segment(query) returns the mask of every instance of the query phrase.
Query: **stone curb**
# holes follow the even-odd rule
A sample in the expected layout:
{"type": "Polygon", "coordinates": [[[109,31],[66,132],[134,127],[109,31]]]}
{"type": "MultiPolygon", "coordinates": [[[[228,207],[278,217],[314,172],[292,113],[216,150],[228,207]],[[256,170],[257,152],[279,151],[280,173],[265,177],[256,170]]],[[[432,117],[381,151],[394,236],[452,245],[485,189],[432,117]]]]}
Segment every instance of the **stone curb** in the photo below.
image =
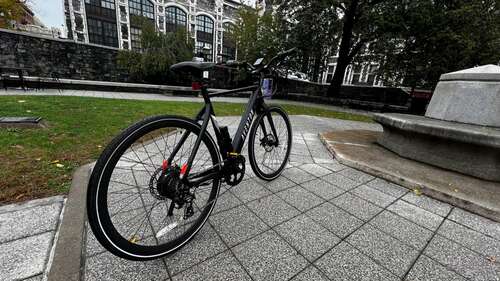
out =
{"type": "Polygon", "coordinates": [[[86,215],[86,192],[92,166],[89,164],[80,167],[74,172],[70,191],[66,202],[58,238],[55,247],[52,264],[48,274],[48,281],[54,281],[64,280],[71,281],[79,281],[83,264],[82,259],[84,237],[84,223],[86,215]]]}
{"type": "Polygon", "coordinates": [[[422,183],[410,177],[401,176],[390,171],[371,166],[365,163],[361,163],[345,155],[334,150],[329,144],[323,133],[319,133],[319,137],[321,141],[332,155],[339,163],[362,171],[372,175],[402,186],[411,190],[415,189],[417,186],[421,191],[422,193],[430,197],[450,204],[495,221],[500,222],[500,215],[496,212],[472,202],[452,196],[446,193],[428,187],[422,183]]]}

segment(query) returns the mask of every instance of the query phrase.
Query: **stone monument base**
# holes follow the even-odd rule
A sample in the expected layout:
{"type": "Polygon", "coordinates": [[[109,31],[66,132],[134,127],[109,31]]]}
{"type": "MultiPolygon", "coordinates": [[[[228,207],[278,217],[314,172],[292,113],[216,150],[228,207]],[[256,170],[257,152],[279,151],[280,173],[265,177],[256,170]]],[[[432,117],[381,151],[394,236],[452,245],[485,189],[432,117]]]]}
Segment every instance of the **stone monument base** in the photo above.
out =
{"type": "Polygon", "coordinates": [[[451,170],[482,179],[500,182],[500,129],[489,127],[446,121],[420,116],[397,114],[375,114],[374,120],[383,126],[384,132],[378,139],[379,144],[403,157],[451,170]]]}
{"type": "Polygon", "coordinates": [[[406,158],[404,158],[376,143],[383,133],[374,131],[362,130],[348,130],[346,131],[336,131],[320,134],[321,139],[339,162],[373,175],[406,187],[412,190],[418,189],[424,194],[494,220],[500,222],[500,183],[481,179],[406,158]]]}

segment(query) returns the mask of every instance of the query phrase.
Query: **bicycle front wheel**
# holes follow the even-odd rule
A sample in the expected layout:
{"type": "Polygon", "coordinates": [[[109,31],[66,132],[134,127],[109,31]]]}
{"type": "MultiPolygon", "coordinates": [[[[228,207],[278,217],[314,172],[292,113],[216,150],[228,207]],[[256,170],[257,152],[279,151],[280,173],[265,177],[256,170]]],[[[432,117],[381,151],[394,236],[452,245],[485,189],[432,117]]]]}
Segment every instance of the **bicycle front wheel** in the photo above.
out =
{"type": "Polygon", "coordinates": [[[278,177],[286,166],[290,154],[292,142],[292,128],[287,114],[281,107],[271,106],[267,111],[257,117],[251,128],[249,139],[248,149],[250,164],[254,173],[260,178],[269,181],[278,177]]]}
{"type": "MultiPolygon", "coordinates": [[[[180,172],[190,155],[201,130],[199,125],[191,120],[180,117],[156,116],[142,121],[130,127],[114,139],[104,151],[94,167],[88,186],[87,207],[89,224],[97,240],[110,252],[120,257],[132,260],[147,260],[162,257],[179,249],[195,236],[205,223],[213,208],[220,188],[220,179],[211,179],[198,187],[186,188],[180,179],[180,172]],[[178,149],[170,163],[167,162],[177,145],[178,149]]],[[[202,171],[220,163],[219,154],[212,138],[207,133],[201,137],[201,143],[193,162],[190,174],[202,171]]]]}

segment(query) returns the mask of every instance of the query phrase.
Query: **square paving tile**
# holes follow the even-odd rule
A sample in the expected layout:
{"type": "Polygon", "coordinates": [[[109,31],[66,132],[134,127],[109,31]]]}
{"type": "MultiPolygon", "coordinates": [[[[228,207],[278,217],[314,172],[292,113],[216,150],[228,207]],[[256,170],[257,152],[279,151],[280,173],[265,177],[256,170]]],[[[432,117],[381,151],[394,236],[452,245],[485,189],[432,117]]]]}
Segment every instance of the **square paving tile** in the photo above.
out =
{"type": "Polygon", "coordinates": [[[405,281],[466,281],[465,278],[450,270],[443,266],[437,262],[429,258],[424,255],[421,255],[405,279],[405,281]]]}
{"type": "Polygon", "coordinates": [[[478,232],[449,220],[446,220],[438,230],[438,234],[439,234],[463,246],[487,257],[495,257],[500,260],[500,241],[496,240],[478,232]]]}
{"type": "Polygon", "coordinates": [[[235,186],[230,189],[232,193],[242,201],[244,202],[248,202],[271,194],[271,192],[265,188],[256,181],[252,179],[242,181],[242,182],[236,186],[235,186]]]}
{"type": "Polygon", "coordinates": [[[195,266],[173,277],[173,280],[199,281],[210,280],[251,280],[249,276],[230,252],[226,251],[195,266]]]}
{"type": "MultiPolygon", "coordinates": [[[[237,206],[243,204],[232,192],[221,187],[221,189],[219,193],[219,198],[218,196],[213,212],[212,210],[212,215],[219,212],[224,211],[237,206]]],[[[205,192],[201,193],[197,193],[195,203],[196,201],[203,202],[199,205],[205,205],[207,201],[209,194],[209,192],[205,192]]]]}
{"type": "Polygon", "coordinates": [[[396,198],[385,193],[379,191],[373,188],[369,187],[365,185],[362,185],[350,191],[351,192],[356,195],[374,204],[384,208],[386,207],[396,200],[396,198]]]}
{"type": "Polygon", "coordinates": [[[2,243],[16,239],[41,233],[56,229],[58,222],[62,206],[62,202],[57,202],[49,205],[45,205],[28,208],[22,210],[5,213],[0,216],[0,226],[7,231],[0,231],[0,243],[2,243]]]}
{"type": "Polygon", "coordinates": [[[290,280],[292,281],[328,281],[328,279],[315,267],[311,265],[305,269],[297,275],[290,280]]]}
{"type": "Polygon", "coordinates": [[[405,218],[431,230],[434,231],[438,228],[441,222],[444,218],[430,212],[401,200],[399,200],[387,208],[389,210],[405,218]]]}
{"type": "Polygon", "coordinates": [[[494,263],[466,248],[461,246],[458,244],[439,235],[436,235],[426,249],[424,253],[426,255],[458,273],[463,276],[471,280],[499,280],[500,268],[500,264],[494,263]]]}
{"type": "Polygon", "coordinates": [[[408,189],[398,185],[389,182],[385,180],[379,178],[375,178],[375,179],[365,184],[368,186],[376,189],[382,192],[397,198],[402,196],[405,194],[409,191],[408,189]]]}
{"type": "Polygon", "coordinates": [[[341,238],[345,237],[351,233],[363,224],[363,221],[344,211],[330,203],[327,202],[310,210],[306,213],[309,217],[341,238]]]}
{"type": "Polygon", "coordinates": [[[395,281],[400,279],[387,270],[383,268],[371,259],[347,243],[346,242],[342,242],[318,260],[315,265],[327,275],[331,280],[348,281],[354,280],[359,281],[395,281]]]}
{"type": "Polygon", "coordinates": [[[52,241],[54,234],[53,232],[46,232],[33,236],[23,238],[0,244],[0,280],[21,280],[31,276],[43,273],[48,257],[49,251],[52,245],[52,241]]]}
{"type": "Polygon", "coordinates": [[[278,192],[294,186],[297,184],[283,176],[281,176],[271,181],[265,181],[260,179],[256,179],[258,182],[272,192],[278,192]]]}
{"type": "Polygon", "coordinates": [[[365,183],[373,179],[374,179],[374,177],[368,174],[358,170],[348,167],[338,172],[341,174],[347,177],[360,183],[365,183]]]}
{"type": "Polygon", "coordinates": [[[449,213],[452,208],[452,206],[448,204],[434,199],[424,195],[419,196],[412,192],[407,193],[402,199],[406,201],[423,209],[444,217],[449,213]]]}
{"type": "Polygon", "coordinates": [[[401,277],[405,274],[417,257],[419,252],[397,240],[397,239],[391,237],[370,225],[366,225],[355,232],[348,238],[347,242],[382,265],[393,273],[401,277]]]}
{"type": "Polygon", "coordinates": [[[333,204],[350,213],[363,220],[367,221],[371,219],[383,209],[359,197],[353,195],[349,193],[345,193],[329,201],[333,204]]]}
{"type": "Polygon", "coordinates": [[[343,189],[341,189],[330,183],[320,179],[317,179],[301,184],[302,187],[320,197],[326,200],[329,200],[345,192],[343,189]]]}
{"type": "Polygon", "coordinates": [[[334,235],[325,228],[315,222],[306,215],[303,214],[282,224],[275,228],[275,231],[310,261],[314,260],[327,251],[340,241],[340,239],[334,235]]]}
{"type": "Polygon", "coordinates": [[[222,252],[228,249],[227,248],[210,225],[206,223],[196,236],[180,250],[171,255],[166,257],[165,261],[169,269],[173,275],[190,267],[222,252]]]}
{"type": "Polygon", "coordinates": [[[305,171],[317,177],[318,177],[324,176],[331,173],[333,172],[317,164],[306,164],[299,167],[300,168],[305,171]]]}
{"type": "Polygon", "coordinates": [[[119,258],[108,252],[104,252],[104,253],[91,257],[86,260],[86,264],[85,279],[90,281],[95,280],[156,280],[168,280],[169,278],[165,265],[161,259],[144,262],[131,261],[119,258]]]}
{"type": "Polygon", "coordinates": [[[427,242],[431,239],[433,232],[414,223],[389,211],[384,211],[369,222],[372,225],[386,233],[411,246],[418,250],[422,250],[426,246],[427,242]]]}
{"type": "Polygon", "coordinates": [[[500,223],[491,220],[471,213],[462,209],[458,208],[454,208],[448,218],[461,224],[471,228],[482,233],[494,238],[500,241],[500,223]]]}
{"type": "Polygon", "coordinates": [[[272,227],[301,213],[298,210],[287,203],[275,194],[270,196],[264,197],[246,204],[253,212],[265,222],[272,227]]]}
{"type": "Polygon", "coordinates": [[[324,180],[344,190],[350,190],[360,185],[361,184],[357,182],[338,173],[332,173],[321,178],[324,180]]]}
{"type": "Polygon", "coordinates": [[[210,217],[209,219],[216,230],[227,244],[231,247],[269,228],[265,223],[250,211],[246,206],[243,205],[238,207],[222,212],[210,217]]]}
{"type": "Polygon", "coordinates": [[[319,197],[299,186],[296,186],[289,189],[280,192],[275,194],[277,195],[288,203],[296,208],[302,212],[314,207],[324,202],[324,199],[319,197]]]}
{"type": "Polygon", "coordinates": [[[293,168],[285,169],[282,174],[282,176],[284,176],[288,179],[298,184],[315,179],[316,177],[296,167],[293,168]]]}
{"type": "Polygon", "coordinates": [[[291,247],[273,231],[270,230],[233,248],[233,251],[238,259],[246,269],[253,279],[258,281],[265,280],[288,280],[307,266],[308,262],[296,250],[291,247]]]}
{"type": "Polygon", "coordinates": [[[321,166],[330,170],[333,172],[338,172],[346,168],[347,167],[341,164],[336,161],[332,161],[332,159],[328,159],[331,161],[324,163],[320,163],[321,166]]]}

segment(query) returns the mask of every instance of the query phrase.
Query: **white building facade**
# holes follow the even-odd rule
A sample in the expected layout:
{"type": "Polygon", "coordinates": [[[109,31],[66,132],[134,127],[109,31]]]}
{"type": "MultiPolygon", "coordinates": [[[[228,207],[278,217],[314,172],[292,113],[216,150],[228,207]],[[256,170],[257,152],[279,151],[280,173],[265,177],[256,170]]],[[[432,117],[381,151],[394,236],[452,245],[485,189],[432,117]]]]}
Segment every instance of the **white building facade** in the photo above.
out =
{"type": "Polygon", "coordinates": [[[228,0],[94,0],[63,0],[66,24],[68,31],[68,38],[76,41],[130,50],[140,50],[140,43],[141,27],[144,20],[149,21],[161,32],[172,32],[182,27],[194,38],[197,53],[202,51],[210,61],[236,59],[236,46],[226,33],[236,21],[237,11],[242,4],[238,1],[228,0]]]}

